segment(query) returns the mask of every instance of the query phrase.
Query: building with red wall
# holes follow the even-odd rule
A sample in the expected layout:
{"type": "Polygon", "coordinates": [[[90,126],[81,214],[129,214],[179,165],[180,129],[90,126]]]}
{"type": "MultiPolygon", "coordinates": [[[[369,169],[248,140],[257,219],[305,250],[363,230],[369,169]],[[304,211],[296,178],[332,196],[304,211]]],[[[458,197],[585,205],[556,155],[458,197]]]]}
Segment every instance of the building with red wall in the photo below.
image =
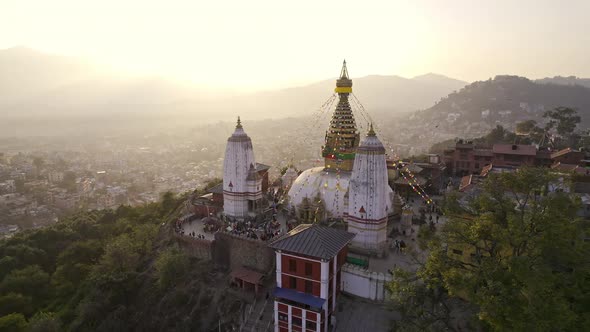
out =
{"type": "Polygon", "coordinates": [[[493,158],[493,153],[490,147],[485,145],[474,144],[473,142],[462,141],[458,141],[453,148],[444,150],[443,159],[448,171],[452,174],[458,175],[475,174],[479,173],[484,166],[491,163],[493,158]]]}
{"type": "Polygon", "coordinates": [[[345,263],[347,252],[347,246],[353,238],[354,234],[342,230],[310,224],[301,224],[280,238],[268,245],[276,251],[276,282],[277,286],[274,293],[274,310],[275,332],[295,331],[300,332],[317,332],[328,331],[331,316],[335,309],[337,297],[340,291],[341,279],[341,267],[345,263]]]}
{"type": "Polygon", "coordinates": [[[453,148],[446,149],[443,156],[448,172],[454,175],[463,175],[478,174],[487,166],[492,165],[502,167],[518,167],[527,166],[550,167],[558,163],[572,165],[579,165],[584,159],[586,153],[568,148],[560,150],[552,150],[547,148],[539,149],[533,145],[509,144],[495,144],[492,146],[479,145],[466,141],[458,141],[453,148]]]}

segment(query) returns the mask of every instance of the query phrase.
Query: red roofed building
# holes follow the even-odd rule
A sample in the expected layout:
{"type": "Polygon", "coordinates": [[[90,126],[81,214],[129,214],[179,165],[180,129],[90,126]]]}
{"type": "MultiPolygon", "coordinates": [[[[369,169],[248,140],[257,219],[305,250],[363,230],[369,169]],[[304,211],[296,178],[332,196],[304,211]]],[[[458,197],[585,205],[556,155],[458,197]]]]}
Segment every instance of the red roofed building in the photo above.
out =
{"type": "Polygon", "coordinates": [[[342,230],[310,224],[301,224],[269,245],[276,253],[276,282],[277,286],[274,293],[274,312],[275,332],[297,331],[302,332],[325,332],[329,331],[330,318],[336,307],[336,299],[340,291],[341,279],[341,267],[345,263],[347,252],[347,246],[353,238],[354,234],[342,230]]]}
{"type": "Polygon", "coordinates": [[[566,148],[561,150],[553,152],[551,155],[551,158],[554,163],[558,162],[562,164],[571,164],[578,165],[581,163],[585,156],[584,152],[574,150],[570,148],[566,148]]]}
{"type": "Polygon", "coordinates": [[[537,152],[537,148],[533,145],[499,144],[494,144],[492,148],[493,156],[493,164],[497,166],[514,166],[518,167],[527,165],[530,166],[534,166],[537,152]]]}
{"type": "Polygon", "coordinates": [[[476,174],[480,172],[482,167],[492,162],[493,154],[489,147],[484,145],[477,145],[472,142],[468,142],[461,140],[456,143],[454,148],[447,149],[444,151],[443,158],[449,172],[456,175],[463,174],[476,174]]]}

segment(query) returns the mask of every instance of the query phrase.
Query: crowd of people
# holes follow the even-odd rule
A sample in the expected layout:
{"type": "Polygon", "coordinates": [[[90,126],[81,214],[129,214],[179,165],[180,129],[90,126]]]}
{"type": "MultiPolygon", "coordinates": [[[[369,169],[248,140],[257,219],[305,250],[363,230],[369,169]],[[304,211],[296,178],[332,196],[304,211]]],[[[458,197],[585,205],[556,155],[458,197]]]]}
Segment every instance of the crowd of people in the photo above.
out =
{"type": "Polygon", "coordinates": [[[270,220],[264,220],[257,223],[255,219],[237,220],[228,222],[228,225],[225,230],[233,234],[243,236],[254,239],[259,239],[263,241],[267,241],[277,236],[281,235],[281,226],[277,218],[276,211],[270,220]]]}
{"type": "MultiPolygon", "coordinates": [[[[267,241],[281,235],[283,231],[280,223],[277,218],[278,211],[275,203],[265,214],[261,214],[256,218],[250,217],[243,220],[224,217],[220,220],[212,217],[205,218],[201,220],[196,220],[196,218],[184,217],[177,219],[175,225],[175,232],[180,235],[193,237],[200,239],[205,239],[204,235],[194,231],[189,232],[185,231],[185,227],[186,223],[198,222],[203,224],[203,232],[214,233],[218,231],[224,231],[232,234],[260,240],[267,241]]],[[[288,224],[290,230],[293,226],[292,224],[288,224]]]]}

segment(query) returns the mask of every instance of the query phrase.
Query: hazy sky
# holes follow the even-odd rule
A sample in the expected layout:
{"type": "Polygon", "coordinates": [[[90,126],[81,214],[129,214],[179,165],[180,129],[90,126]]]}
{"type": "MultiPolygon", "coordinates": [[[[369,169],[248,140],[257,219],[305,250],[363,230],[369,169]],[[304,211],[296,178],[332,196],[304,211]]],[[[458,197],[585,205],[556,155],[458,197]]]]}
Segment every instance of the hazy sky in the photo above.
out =
{"type": "Polygon", "coordinates": [[[484,79],[499,74],[515,74],[536,78],[558,75],[572,75],[590,77],[590,0],[496,0],[488,1],[466,0],[348,1],[306,0],[290,1],[270,0],[266,1],[132,0],[0,0],[0,48],[22,45],[53,53],[85,56],[102,63],[129,70],[164,75],[219,86],[247,86],[251,89],[304,83],[337,76],[342,58],[348,59],[350,73],[353,77],[372,74],[412,76],[430,72],[434,72],[469,81],[484,79]]]}

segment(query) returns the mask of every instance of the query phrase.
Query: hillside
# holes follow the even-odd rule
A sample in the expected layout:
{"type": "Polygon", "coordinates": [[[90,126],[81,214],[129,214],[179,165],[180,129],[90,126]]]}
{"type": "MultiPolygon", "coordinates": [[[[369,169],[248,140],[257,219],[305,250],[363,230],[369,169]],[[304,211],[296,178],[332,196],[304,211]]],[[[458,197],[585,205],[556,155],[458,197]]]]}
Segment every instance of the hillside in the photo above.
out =
{"type": "Polygon", "coordinates": [[[69,331],[190,331],[230,330],[238,324],[242,301],[230,292],[227,286],[227,275],[207,262],[191,257],[178,247],[173,237],[173,220],[177,207],[184,201],[165,194],[162,202],[134,208],[122,206],[115,210],[93,211],[74,215],[49,227],[22,232],[9,239],[0,240],[0,331],[42,331],[46,332],[69,331]]]}
{"type": "Polygon", "coordinates": [[[536,83],[547,84],[570,85],[579,85],[584,86],[590,88],[590,78],[579,78],[575,76],[570,76],[566,77],[560,76],[554,76],[556,77],[539,79],[535,80],[536,83]]]}
{"type": "Polygon", "coordinates": [[[405,119],[389,125],[397,132],[396,143],[407,144],[411,143],[426,151],[429,145],[451,138],[458,137],[472,138],[482,136],[499,124],[510,130],[514,130],[515,124],[521,121],[532,119],[542,122],[542,115],[545,110],[549,110],[559,106],[575,107],[582,118],[581,129],[590,126],[590,89],[579,85],[542,84],[522,77],[514,76],[497,76],[492,80],[475,82],[456,92],[452,93],[428,109],[414,113],[405,119]]]}

